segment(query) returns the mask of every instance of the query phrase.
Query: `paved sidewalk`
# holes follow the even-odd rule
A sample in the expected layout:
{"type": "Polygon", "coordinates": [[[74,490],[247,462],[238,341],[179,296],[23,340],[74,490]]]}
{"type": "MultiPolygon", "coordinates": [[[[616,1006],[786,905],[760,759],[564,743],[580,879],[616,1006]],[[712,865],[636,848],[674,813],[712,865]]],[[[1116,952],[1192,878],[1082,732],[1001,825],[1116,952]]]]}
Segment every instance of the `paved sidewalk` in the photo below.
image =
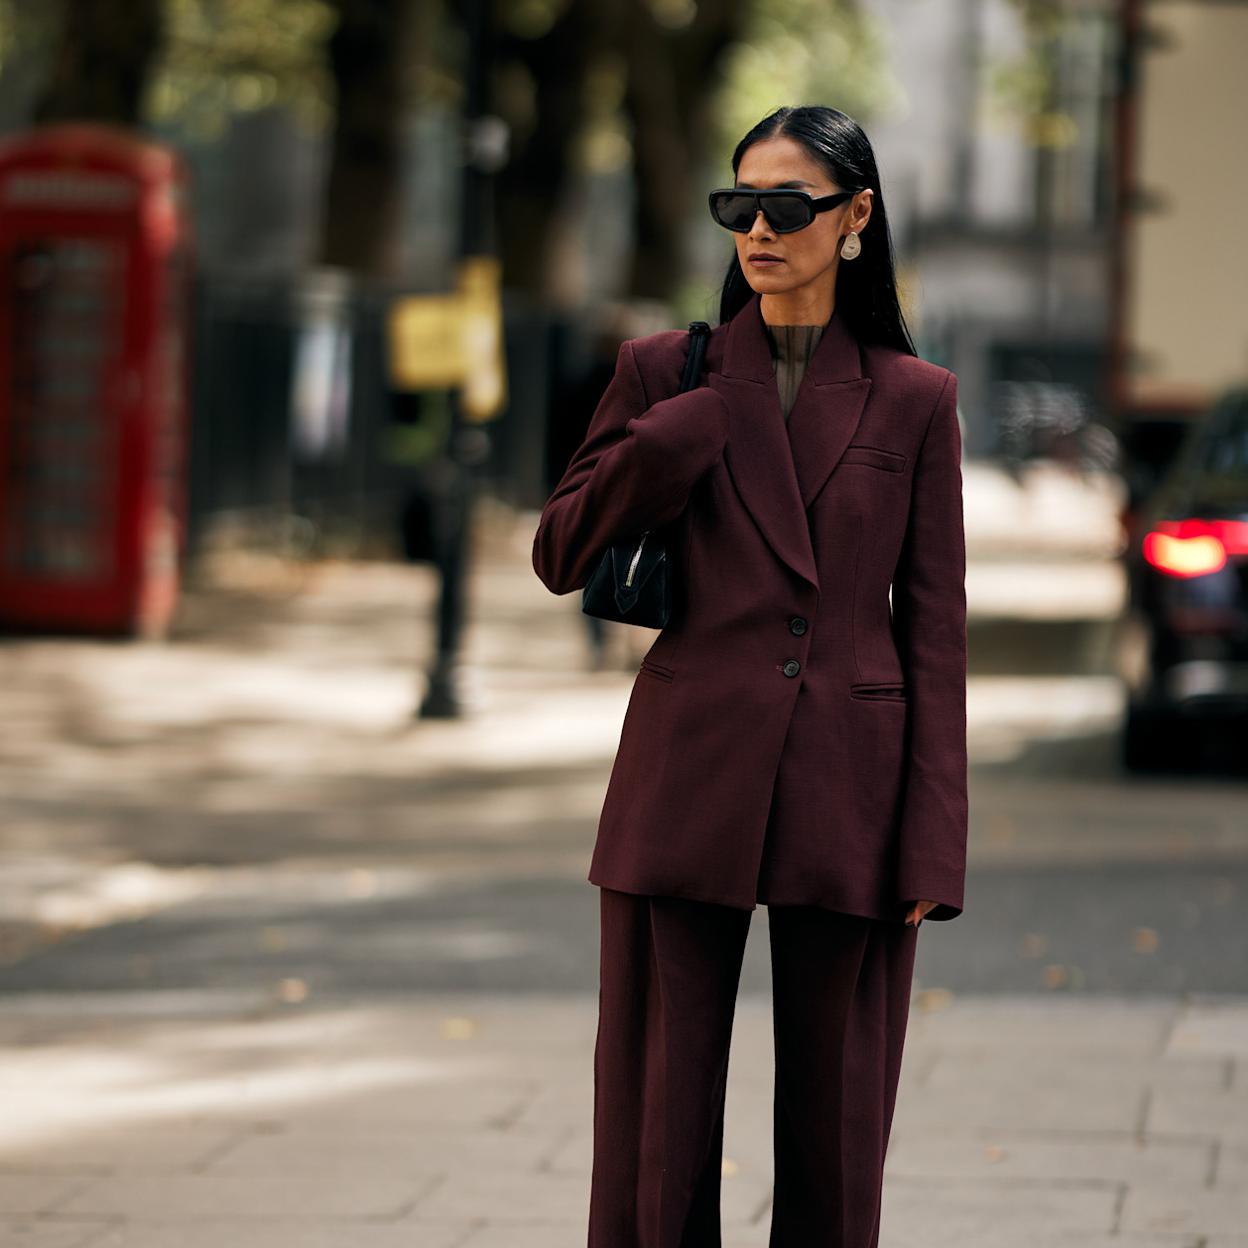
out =
{"type": "MultiPolygon", "coordinates": [[[[5,1114],[0,1129],[0,1244],[44,1248],[575,1248],[584,1244],[590,1159],[591,1064],[597,1005],[591,998],[452,994],[399,1003],[361,999],[303,1005],[275,1000],[156,999],[139,993],[130,999],[10,1002],[0,1013],[5,1114]]],[[[931,1248],[1244,1248],[1248,1232],[1248,1004],[1088,1001],[1031,997],[947,1000],[915,998],[886,1176],[881,1245],[894,1248],[921,1242],[931,1248]]],[[[722,1189],[726,1248],[765,1248],[770,1207],[771,1037],[768,999],[742,997],[733,1034],[722,1189]]]]}
{"type": "MultiPolygon", "coordinates": [[[[579,896],[608,765],[644,632],[617,634],[613,669],[588,675],[576,602],[547,595],[528,567],[529,519],[487,507],[480,527],[463,679],[469,714],[462,722],[412,722],[436,585],[426,568],[331,565],[299,570],[245,560],[225,564],[189,598],[177,638],[163,646],[36,638],[0,646],[6,709],[0,729],[0,1248],[580,1248],[588,1199],[595,993],[576,978],[595,956],[591,904],[536,936],[506,908],[579,896]],[[479,989],[485,968],[512,975],[507,991],[479,989]],[[409,963],[427,968],[418,990],[403,976],[409,963]],[[468,917],[459,890],[476,887],[468,917]]],[[[885,1188],[881,1248],[1161,1248],[1248,1248],[1248,995],[1123,998],[1076,992],[1055,932],[1030,963],[1053,994],[956,994],[924,975],[917,983],[885,1188]]],[[[1163,781],[1127,789],[1094,769],[1068,780],[1088,814],[1072,835],[1051,766],[1065,738],[1082,759],[1119,711],[1115,682],[1094,674],[1015,675],[992,663],[972,684],[970,714],[974,758],[1035,757],[975,778],[985,816],[972,831],[976,863],[1008,863],[1238,861],[1245,849],[1237,788],[1163,781]]],[[[986,649],[1002,621],[1104,623],[1118,609],[1111,498],[1042,471],[1026,490],[976,467],[968,473],[969,597],[986,649]],[[1037,524],[1059,495],[1062,525],[1037,524]]],[[[770,998],[754,989],[741,995],[732,1054],[723,1186],[726,1248],[766,1248],[770,1192],[770,998]]],[[[928,923],[920,944],[957,943],[957,932],[928,923]]],[[[1134,952],[1147,958],[1157,933],[1136,923],[1134,952]]]]}

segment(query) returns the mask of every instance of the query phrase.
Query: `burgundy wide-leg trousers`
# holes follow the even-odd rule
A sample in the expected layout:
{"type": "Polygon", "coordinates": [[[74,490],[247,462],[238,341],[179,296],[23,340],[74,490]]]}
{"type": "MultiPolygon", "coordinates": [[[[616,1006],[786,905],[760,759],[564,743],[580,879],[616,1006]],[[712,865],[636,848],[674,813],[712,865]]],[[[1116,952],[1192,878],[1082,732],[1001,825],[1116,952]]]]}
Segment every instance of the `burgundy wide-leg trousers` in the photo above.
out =
{"type": "MultiPolygon", "coordinates": [[[[720,1197],[726,1082],[733,1015],[751,911],[683,899],[638,895],[602,888],[599,1017],[594,1059],[593,1151],[588,1248],[721,1248],[720,1197]]],[[[768,906],[776,1060],[773,1129],[774,1179],[770,1248],[878,1248],[883,1166],[899,1081],[918,928],[806,906],[768,906]]]]}

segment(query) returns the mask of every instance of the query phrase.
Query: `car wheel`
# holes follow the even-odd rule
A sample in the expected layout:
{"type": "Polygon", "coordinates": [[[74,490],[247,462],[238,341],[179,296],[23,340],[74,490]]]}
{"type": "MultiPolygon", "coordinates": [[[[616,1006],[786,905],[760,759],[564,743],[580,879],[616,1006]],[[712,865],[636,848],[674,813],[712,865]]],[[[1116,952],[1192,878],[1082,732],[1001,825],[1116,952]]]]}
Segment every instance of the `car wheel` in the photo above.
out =
{"type": "Polygon", "coordinates": [[[1122,763],[1126,770],[1139,773],[1171,769],[1185,764],[1181,741],[1173,730],[1173,720],[1165,714],[1134,707],[1128,707],[1120,742],[1122,763]]]}

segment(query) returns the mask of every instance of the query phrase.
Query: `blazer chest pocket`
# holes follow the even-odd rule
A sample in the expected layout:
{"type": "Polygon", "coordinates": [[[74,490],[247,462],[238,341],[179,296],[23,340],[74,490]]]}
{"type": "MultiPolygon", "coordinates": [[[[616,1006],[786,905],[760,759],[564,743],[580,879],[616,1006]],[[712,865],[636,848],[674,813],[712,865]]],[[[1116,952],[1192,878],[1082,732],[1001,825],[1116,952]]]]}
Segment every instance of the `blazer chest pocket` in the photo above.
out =
{"type": "Polygon", "coordinates": [[[907,455],[861,444],[850,444],[843,454],[841,463],[861,464],[892,472],[903,472],[907,461],[907,455]]]}
{"type": "Polygon", "coordinates": [[[906,693],[904,682],[871,682],[869,683],[858,683],[850,685],[850,693],[853,698],[872,700],[905,701],[906,693]]]}
{"type": "Polygon", "coordinates": [[[647,658],[642,658],[639,670],[641,674],[647,675],[670,683],[673,679],[675,674],[674,669],[655,662],[647,658]]]}

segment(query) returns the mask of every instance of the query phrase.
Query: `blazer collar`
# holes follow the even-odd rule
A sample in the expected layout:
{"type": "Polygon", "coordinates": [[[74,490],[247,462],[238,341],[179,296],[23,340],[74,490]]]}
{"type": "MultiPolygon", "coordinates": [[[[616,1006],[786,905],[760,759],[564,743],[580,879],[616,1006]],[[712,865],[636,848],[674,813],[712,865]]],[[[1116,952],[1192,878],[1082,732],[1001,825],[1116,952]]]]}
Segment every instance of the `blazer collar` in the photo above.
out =
{"type": "Polygon", "coordinates": [[[808,512],[857,430],[872,382],[863,372],[861,347],[838,310],[834,312],[817,343],[802,380],[786,426],[761,307],[761,296],[756,292],[728,324],[721,372],[708,374],[708,381],[725,397],[730,423],[725,459],[738,493],[776,554],[809,583],[819,586],[808,512]]]}

